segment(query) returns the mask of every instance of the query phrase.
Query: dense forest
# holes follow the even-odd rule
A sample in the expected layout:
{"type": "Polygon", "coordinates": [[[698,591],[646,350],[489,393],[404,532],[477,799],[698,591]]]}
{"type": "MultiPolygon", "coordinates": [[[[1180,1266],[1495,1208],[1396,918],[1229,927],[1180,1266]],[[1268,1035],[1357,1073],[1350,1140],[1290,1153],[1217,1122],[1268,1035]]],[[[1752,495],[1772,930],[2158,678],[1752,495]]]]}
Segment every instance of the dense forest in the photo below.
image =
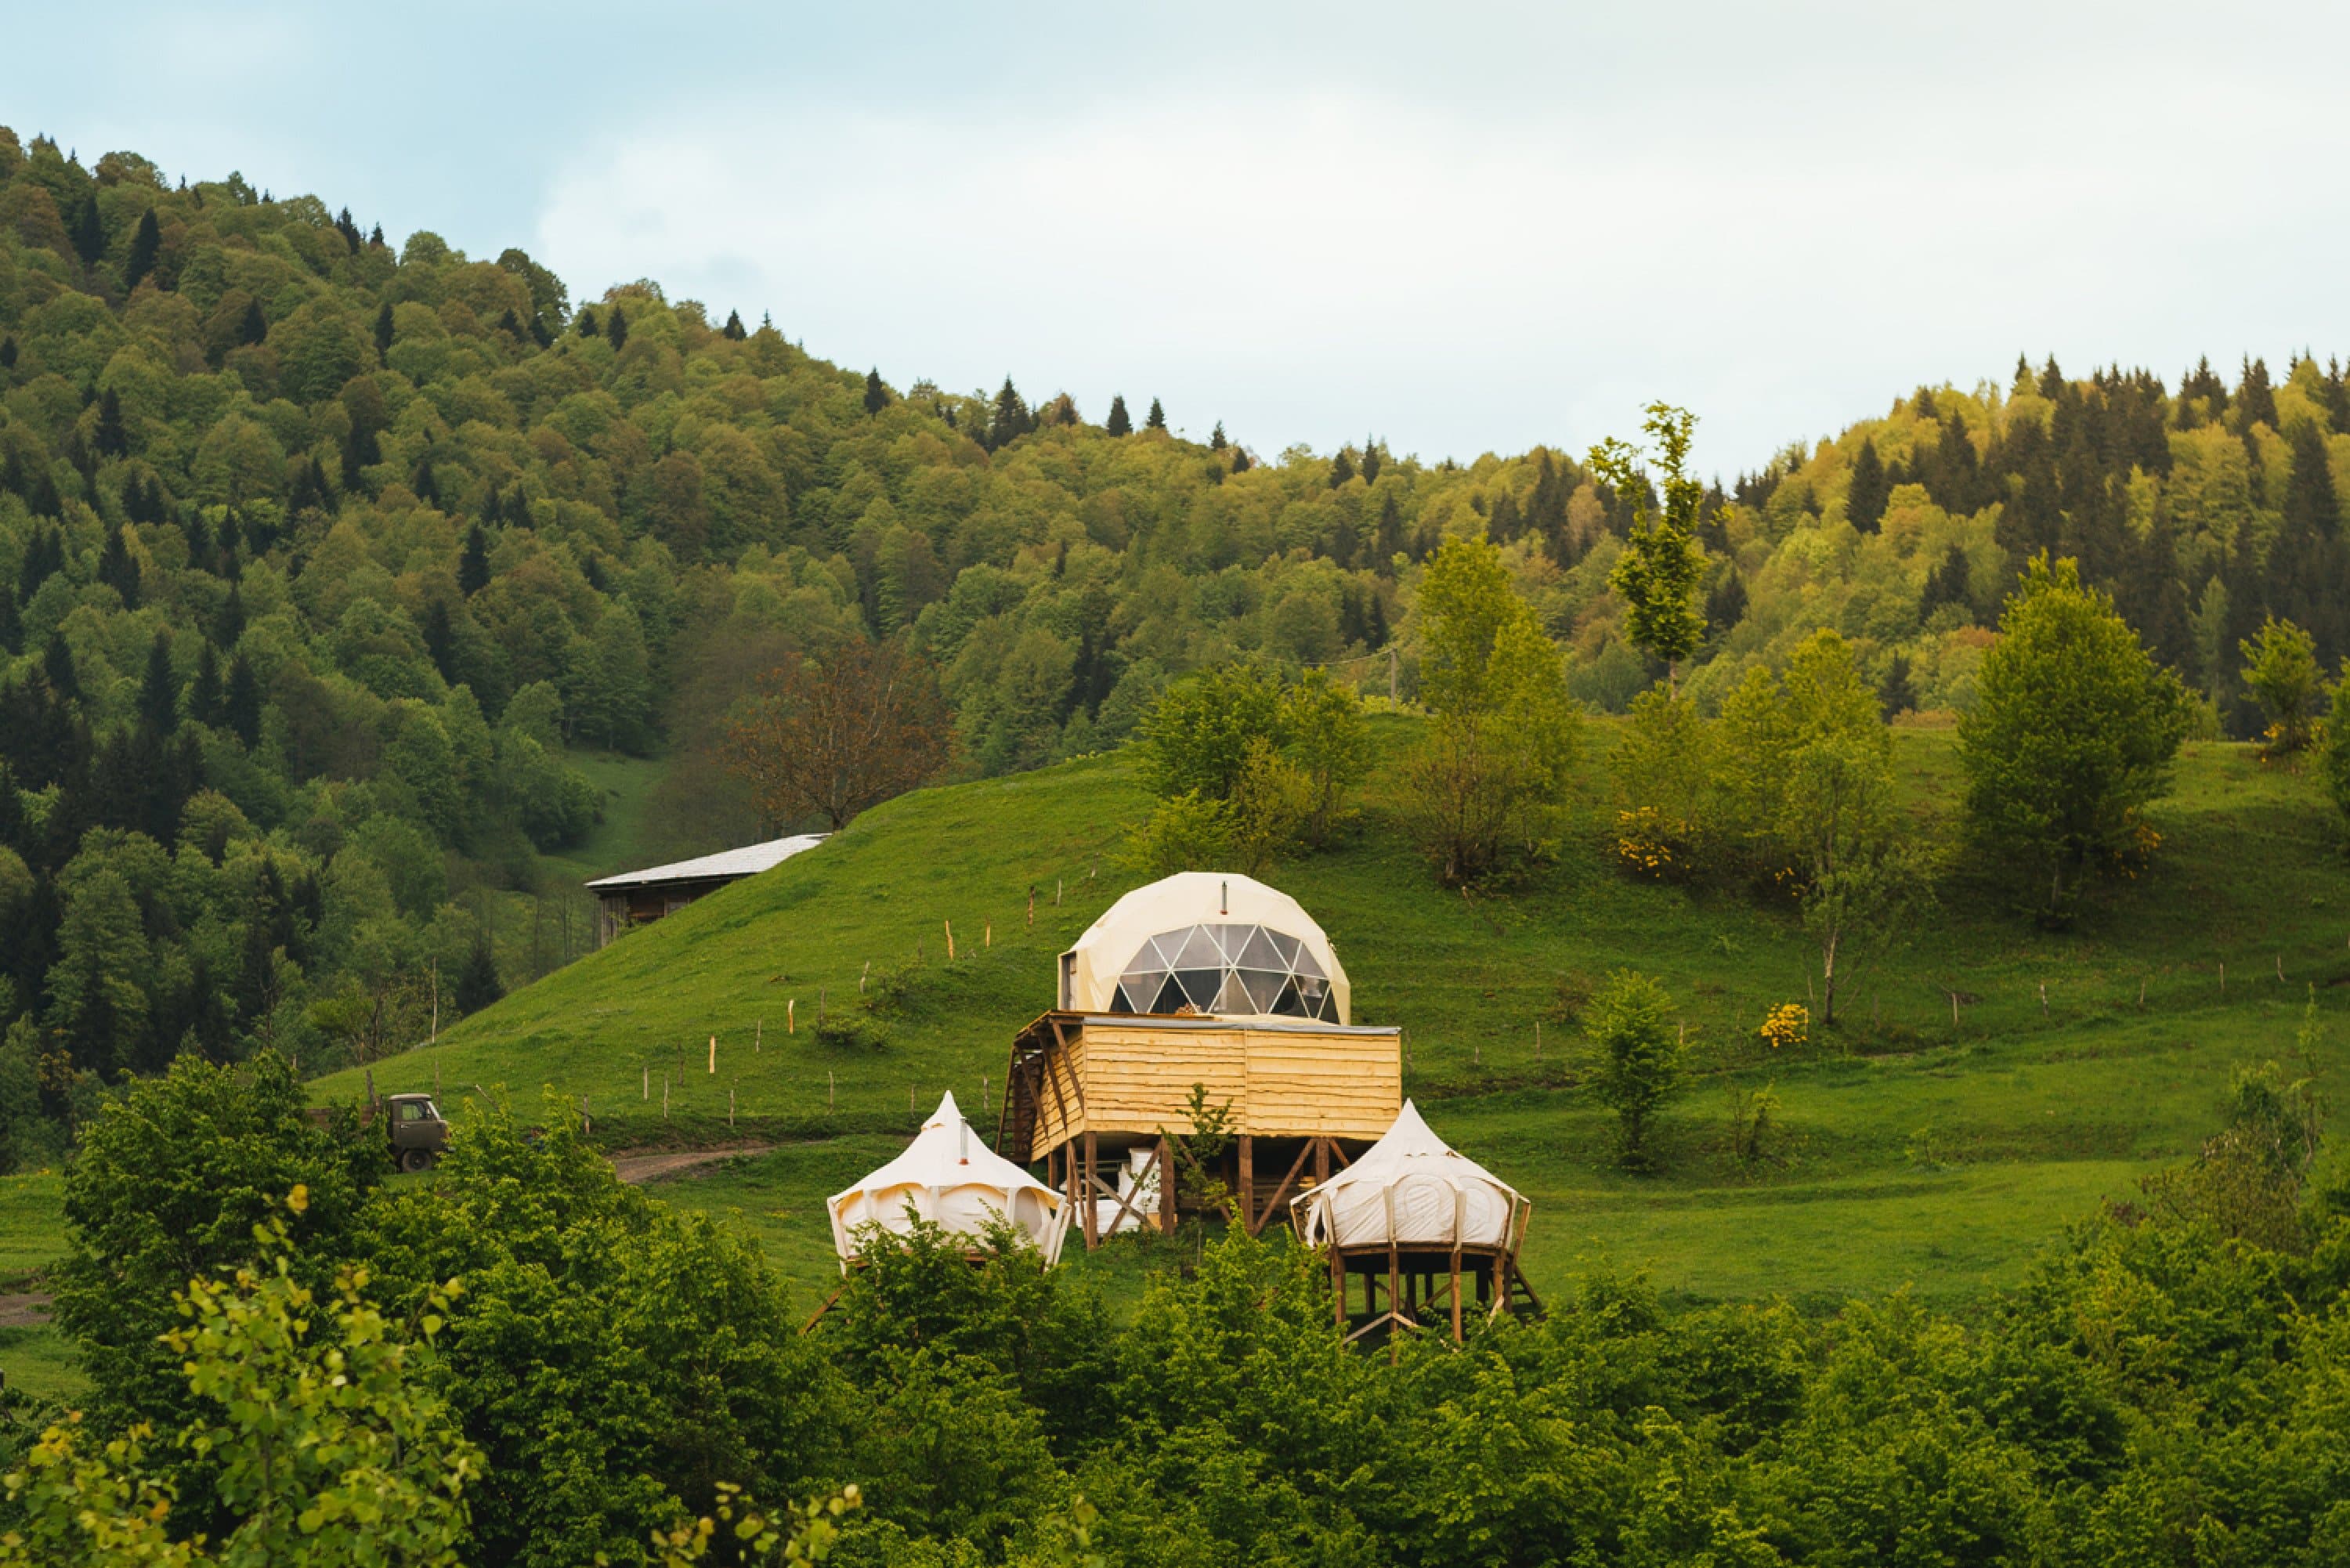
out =
{"type": "MultiPolygon", "coordinates": [[[[585,303],[520,249],[477,262],[422,231],[394,246],[313,195],[279,200],[239,178],[176,185],[130,152],[83,164],[50,141],[0,130],[0,1112],[12,1159],[39,1156],[98,1084],[192,1049],[227,1060],[265,1043],[314,1064],[366,1058],[528,976],[496,911],[555,877],[542,857],[587,833],[601,805],[577,761],[590,751],[670,756],[659,816],[683,854],[770,827],[719,762],[725,717],[781,659],[895,637],[937,667],[966,772],[1003,773],[1119,742],[1177,675],[1243,658],[1419,694],[1418,583],[1446,538],[1486,536],[1565,660],[1567,691],[1590,706],[1620,711],[1657,672],[1627,641],[1609,577],[1638,506],[1560,451],[1426,462],[1370,439],[1331,454],[1177,439],[1155,398],[1139,422],[1120,398],[1094,422],[1066,397],[952,391],[817,361],[779,329],[634,282],[585,303]]],[[[1681,680],[1703,711],[1824,625],[1841,631],[1891,707],[1964,710],[2019,563],[2043,546],[2076,558],[2230,733],[2254,730],[2235,650],[2272,610],[2308,628],[2328,669],[2350,638],[2340,498],[2350,479],[2350,385],[2304,354],[2279,379],[2249,358],[2233,386],[2200,364],[2173,390],[2150,373],[2018,369],[2012,387],[1922,389],[1832,441],[1795,447],[1705,498],[1704,644],[1681,680]]]]}

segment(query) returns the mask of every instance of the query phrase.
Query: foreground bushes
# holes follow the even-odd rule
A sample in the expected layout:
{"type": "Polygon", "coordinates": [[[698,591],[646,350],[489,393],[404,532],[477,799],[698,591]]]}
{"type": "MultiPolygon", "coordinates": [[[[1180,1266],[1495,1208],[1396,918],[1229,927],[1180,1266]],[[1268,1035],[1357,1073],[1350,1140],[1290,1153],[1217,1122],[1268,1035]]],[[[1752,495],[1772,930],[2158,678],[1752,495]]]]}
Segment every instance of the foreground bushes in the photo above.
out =
{"type": "MultiPolygon", "coordinates": [[[[296,1269],[364,1278],[369,1304],[311,1317],[307,1343],[327,1348],[356,1321],[417,1352],[436,1417],[482,1472],[464,1487],[463,1562],[660,1561],[652,1535],[747,1496],[771,1505],[858,1484],[868,1506],[839,1520],[832,1561],[858,1564],[1277,1564],[2340,1563],[2350,1532],[2350,1190],[2303,1195],[2295,1227],[2235,1225],[2224,1149],[2174,1177],[2201,1195],[2086,1222],[1979,1322],[1960,1322],[1898,1297],[1813,1323],[1780,1303],[1668,1314],[1639,1282],[1599,1277],[1539,1323],[1499,1322],[1458,1350],[1434,1338],[1408,1342],[1394,1366],[1337,1343],[1322,1269],[1291,1242],[1230,1237],[1209,1245],[1186,1277],[1158,1277],[1122,1328],[1084,1282],[1009,1251],[976,1269],[931,1234],[857,1277],[814,1335],[752,1251],[625,1188],[562,1124],[536,1137],[496,1111],[469,1123],[431,1187],[354,1186],[347,1214],[293,1224],[296,1269]]],[[[87,1447],[146,1417],[185,1500],[172,1529],[247,1527],[224,1447],[183,1441],[224,1421],[202,1383],[162,1397],[152,1366],[98,1355],[87,1447]]],[[[198,1131],[195,1109],[222,1106],[225,1075],[192,1066],[133,1092],[72,1179],[80,1239],[136,1237],[116,1208],[151,1199],[108,1161],[109,1140],[151,1123],[198,1131]]],[[[168,1259],[115,1262],[125,1323],[169,1314],[168,1259]]],[[[307,1128],[223,1127],[257,1172],[310,1150],[307,1128]]],[[[223,1218],[247,1199],[222,1182],[223,1218]]]]}

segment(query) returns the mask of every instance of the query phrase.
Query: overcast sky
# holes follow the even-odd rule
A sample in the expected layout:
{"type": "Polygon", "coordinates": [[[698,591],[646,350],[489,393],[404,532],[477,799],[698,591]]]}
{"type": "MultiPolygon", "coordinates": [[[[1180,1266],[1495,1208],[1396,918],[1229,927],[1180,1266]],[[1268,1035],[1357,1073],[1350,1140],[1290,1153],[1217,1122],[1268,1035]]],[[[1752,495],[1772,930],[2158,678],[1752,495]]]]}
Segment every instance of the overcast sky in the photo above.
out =
{"type": "Polygon", "coordinates": [[[2170,380],[2197,356],[2348,351],[2343,7],[2125,5],[743,5],[335,7],[115,3],[100,33],[74,6],[17,12],[7,31],[27,62],[0,88],[0,121],[97,153],[127,146],[193,178],[237,171],[279,195],[309,190],[397,238],[427,227],[477,256],[521,244],[587,298],[639,275],[755,322],[762,312],[816,353],[908,383],[993,389],[1008,373],[1034,400],[1065,389],[1096,419],[1117,390],[1199,437],[1216,421],[1261,452],[1378,436],[1432,460],[1627,433],[1652,398],[1699,411],[1701,461],[1726,475],[1885,407],[1916,384],[2005,379],[2016,355],[2151,366],[2170,380]]]}

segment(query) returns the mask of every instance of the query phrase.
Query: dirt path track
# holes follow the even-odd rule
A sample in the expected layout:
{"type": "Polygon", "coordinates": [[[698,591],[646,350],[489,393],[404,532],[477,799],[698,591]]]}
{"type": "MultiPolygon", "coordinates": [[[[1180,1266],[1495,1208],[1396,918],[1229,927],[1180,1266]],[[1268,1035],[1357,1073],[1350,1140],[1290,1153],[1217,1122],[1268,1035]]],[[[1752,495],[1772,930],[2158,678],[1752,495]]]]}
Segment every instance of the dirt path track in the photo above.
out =
{"type": "Polygon", "coordinates": [[[707,1149],[639,1153],[622,1152],[612,1157],[614,1168],[620,1179],[630,1184],[641,1184],[681,1174],[714,1162],[768,1152],[772,1145],[746,1144],[707,1149]]]}

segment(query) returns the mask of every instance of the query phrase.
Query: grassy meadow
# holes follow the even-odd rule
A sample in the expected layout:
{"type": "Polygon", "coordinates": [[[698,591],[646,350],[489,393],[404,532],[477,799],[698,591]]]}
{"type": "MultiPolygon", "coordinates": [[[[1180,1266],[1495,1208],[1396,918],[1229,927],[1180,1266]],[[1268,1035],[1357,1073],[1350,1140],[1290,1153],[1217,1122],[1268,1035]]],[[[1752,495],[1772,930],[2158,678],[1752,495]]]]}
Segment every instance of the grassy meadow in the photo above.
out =
{"type": "MultiPolygon", "coordinates": [[[[2174,794],[2151,815],[2165,841],[2152,867],[2065,935],[2037,931],[1959,864],[1939,912],[1841,997],[1837,1025],[1775,1055],[1755,1033],[1771,1005],[1814,997],[1815,956],[1790,909],[1627,878],[1612,863],[1606,810],[1594,804],[1545,871],[1515,889],[1469,898],[1440,889],[1388,820],[1397,757],[1412,720],[1378,721],[1385,770],[1365,790],[1363,822],[1343,846],[1274,874],[1328,929],[1353,980],[1357,1020],[1404,1027],[1409,1091],[1439,1130],[1536,1200],[1528,1269],[1551,1290],[1597,1266],[1645,1270],[1670,1293],[1694,1299],[1785,1295],[1815,1303],[1905,1287],[1954,1303],[2011,1281],[2065,1225],[2199,1145],[2238,1062],[2292,1052],[2310,986],[2325,1018],[2321,1059],[2343,1064],[2342,984],[2350,979],[2350,883],[2315,783],[2229,743],[2189,746],[2174,794]],[[1663,1170],[1638,1178],[1614,1168],[1609,1121],[1575,1090],[1575,1012],[1590,983],[1621,965],[1660,975],[1683,1007],[1695,1075],[1665,1120],[1663,1170]],[[1730,1096],[1768,1084],[1781,1103],[1764,1158],[1749,1167],[1730,1155],[1730,1096]]],[[[599,1138],[616,1146],[783,1140],[784,1147],[657,1189],[754,1235],[785,1273],[816,1288],[833,1271],[821,1198],[886,1158],[946,1088],[990,1131],[1011,1033],[1053,1001],[1053,957],[1137,877],[1119,867],[1121,839],[1149,804],[1128,757],[1110,754],[1027,774],[926,790],[874,809],[831,843],[595,953],[448,1031],[441,1044],[375,1064],[378,1088],[586,1096],[599,1138]],[[866,1013],[880,1043],[823,1043],[816,1012],[866,1013]]],[[[1897,753],[1922,832],[1946,832],[1958,785],[1953,736],[1933,728],[1898,731],[1897,753]]],[[[1125,1278],[1157,1243],[1122,1243],[1087,1263],[1125,1278]]],[[[1593,724],[1595,803],[1613,728],[1593,724]]],[[[321,1100],[358,1094],[361,1075],[318,1080],[321,1100]]]]}

